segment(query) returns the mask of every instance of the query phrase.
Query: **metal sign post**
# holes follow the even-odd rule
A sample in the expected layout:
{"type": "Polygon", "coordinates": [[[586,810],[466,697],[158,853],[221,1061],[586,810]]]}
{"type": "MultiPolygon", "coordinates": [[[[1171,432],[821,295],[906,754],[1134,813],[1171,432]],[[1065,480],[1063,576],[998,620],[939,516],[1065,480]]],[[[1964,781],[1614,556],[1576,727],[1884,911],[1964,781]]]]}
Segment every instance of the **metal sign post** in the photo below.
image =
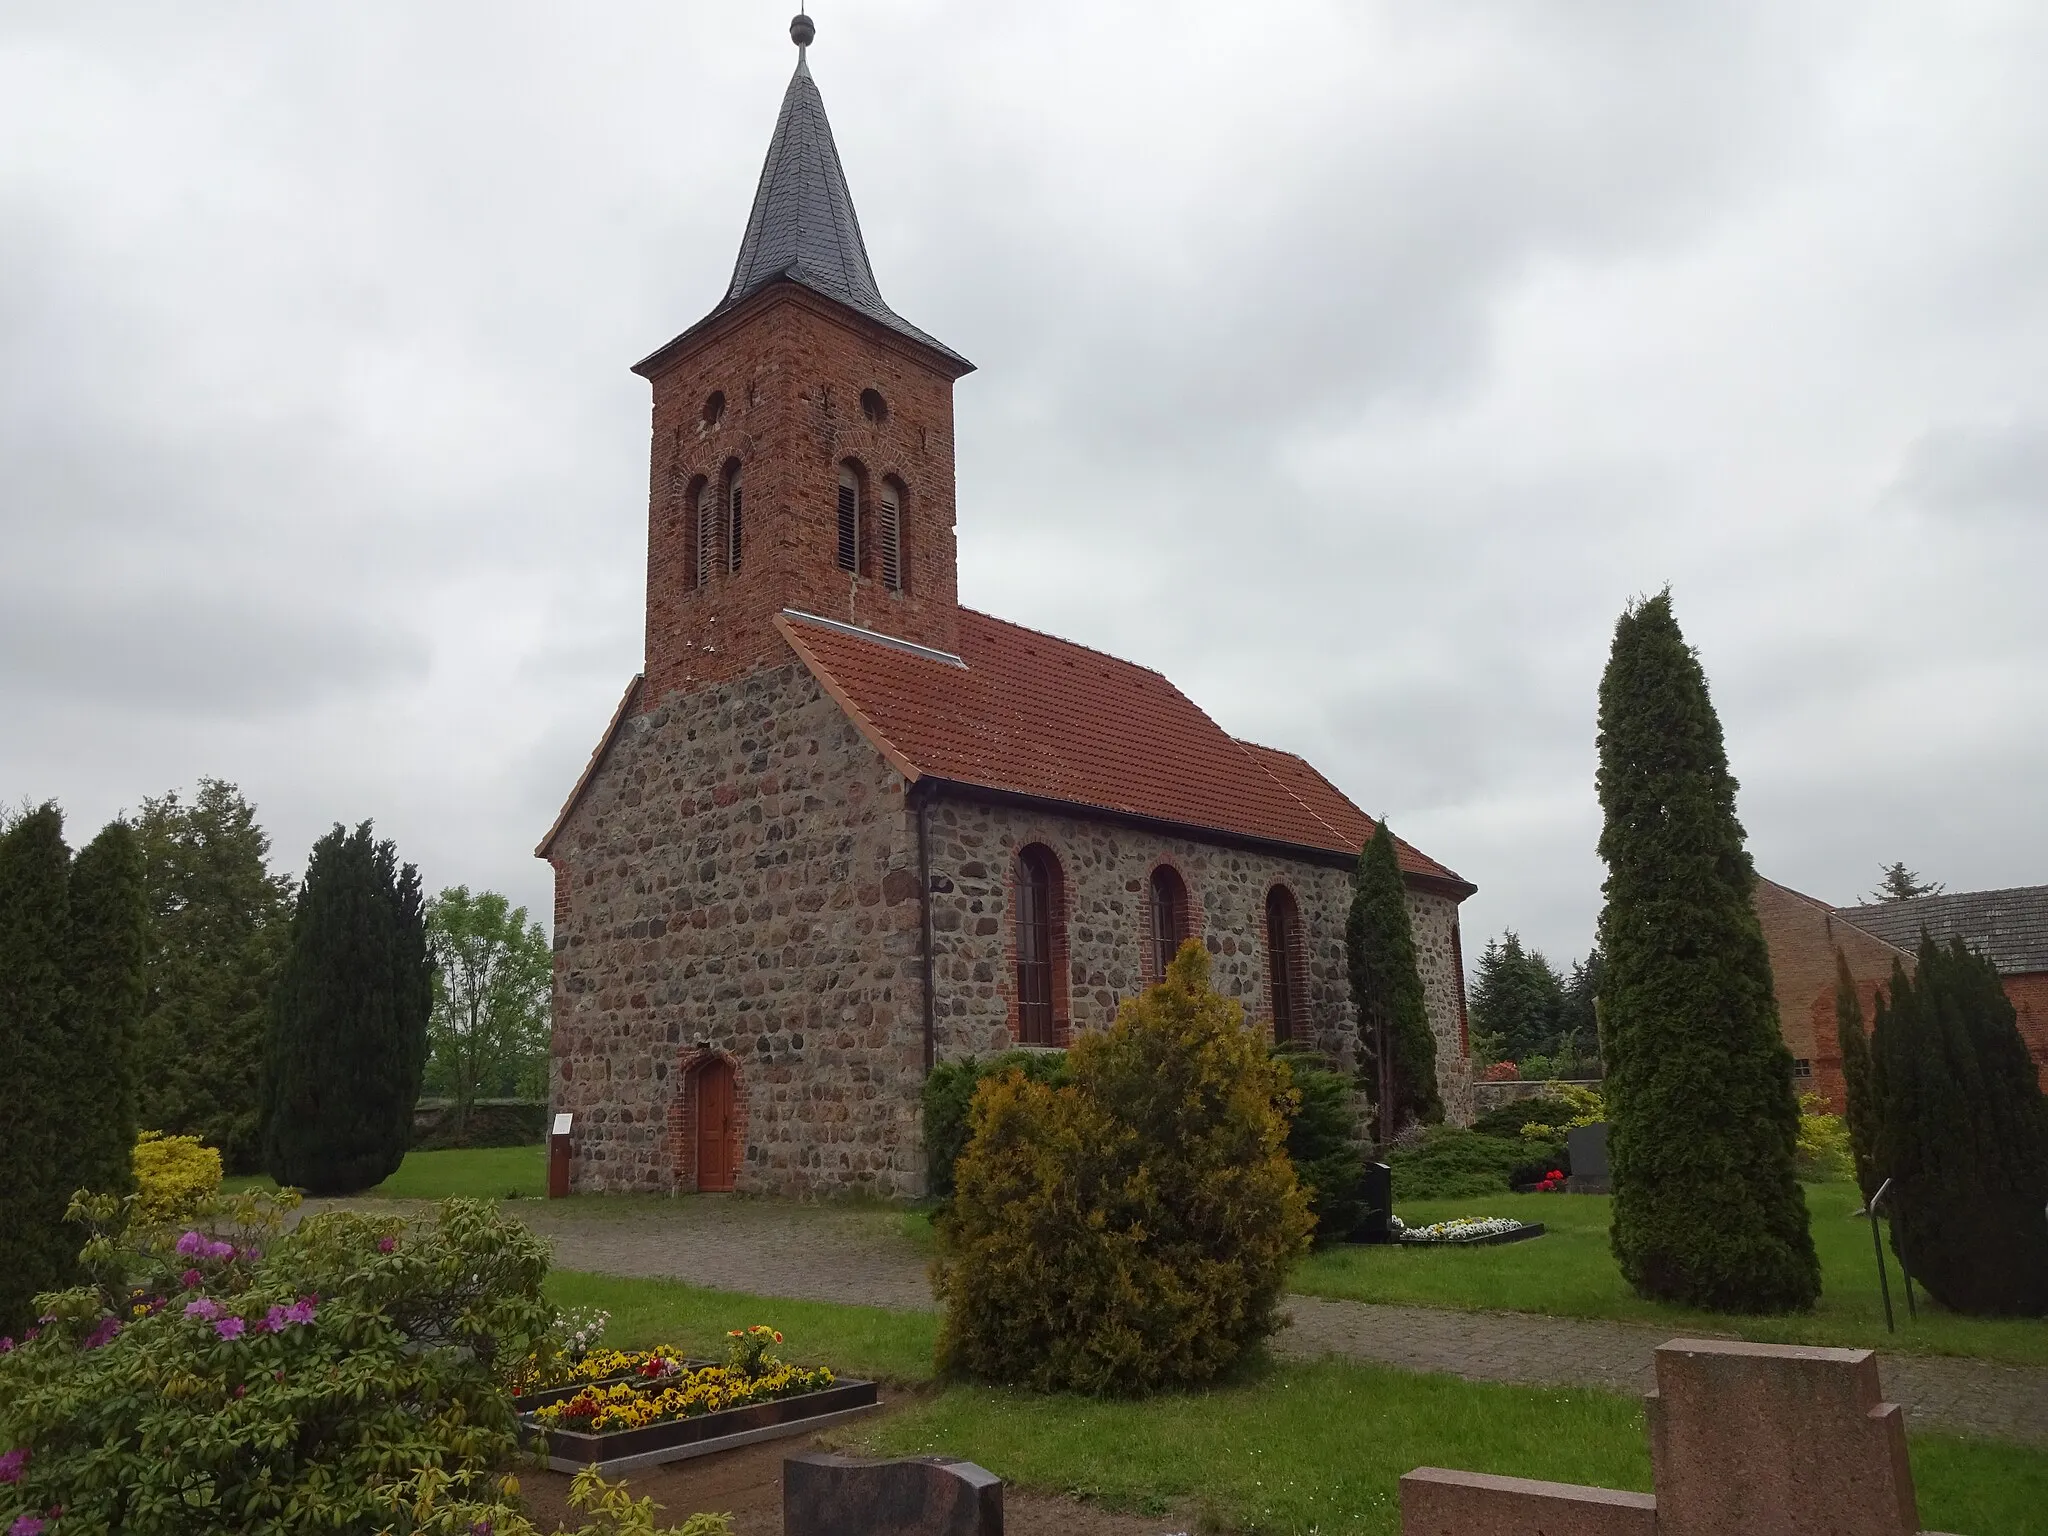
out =
{"type": "Polygon", "coordinates": [[[1895,1324],[1888,1283],[1887,1273],[1878,1226],[1877,1205],[1890,1188],[1891,1180],[1887,1179],[1867,1204],[1866,1211],[1870,1221],[1874,1255],[1876,1260],[1887,1325],[1888,1333],[1895,1332],[1895,1324]]]}

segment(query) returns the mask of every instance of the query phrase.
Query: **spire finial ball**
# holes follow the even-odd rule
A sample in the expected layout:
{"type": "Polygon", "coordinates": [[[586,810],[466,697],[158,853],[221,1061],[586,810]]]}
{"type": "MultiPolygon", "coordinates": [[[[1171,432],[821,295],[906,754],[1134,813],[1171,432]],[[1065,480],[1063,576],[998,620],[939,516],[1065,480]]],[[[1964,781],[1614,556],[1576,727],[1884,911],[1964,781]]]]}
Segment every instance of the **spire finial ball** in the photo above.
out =
{"type": "Polygon", "coordinates": [[[800,49],[809,47],[815,36],[815,27],[810,17],[800,12],[792,19],[789,30],[793,41],[800,49]]]}

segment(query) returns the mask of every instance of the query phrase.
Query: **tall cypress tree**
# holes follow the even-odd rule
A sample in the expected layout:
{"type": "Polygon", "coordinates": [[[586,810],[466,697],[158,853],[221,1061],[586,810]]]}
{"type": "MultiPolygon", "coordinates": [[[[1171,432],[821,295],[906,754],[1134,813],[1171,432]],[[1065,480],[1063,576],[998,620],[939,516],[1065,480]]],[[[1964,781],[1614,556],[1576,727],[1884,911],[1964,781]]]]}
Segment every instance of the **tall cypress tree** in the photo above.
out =
{"type": "Polygon", "coordinates": [[[1795,1170],[1798,1113],[1790,1058],[1778,1031],[1768,953],[1750,900],[1755,876],[1735,811],[1735,788],[1703,669],[1678,628],[1667,591],[1632,606],[1620,617],[1600,690],[1598,791],[1605,818],[1599,850],[1609,869],[1598,944],[1606,963],[1600,998],[1611,1123],[1609,1154],[1614,1197],[1611,1240],[1624,1274],[1640,1295],[1719,1311],[1760,1312],[1808,1309],[1818,1296],[1821,1275],[1795,1170]]]}
{"type": "Polygon", "coordinates": [[[1353,897],[1347,921],[1346,942],[1350,985],[1358,1016],[1362,1062],[1366,1064],[1377,1113],[1379,1141],[1383,1147],[1406,1123],[1440,1123],[1444,1113],[1437,1085],[1434,1036],[1429,1023],[1404,884],[1398,867],[1395,840],[1383,818],[1360,855],[1353,881],[1353,897]],[[1388,1071],[1381,1071],[1380,1046],[1387,1041],[1388,1071]],[[1381,1083],[1391,1081],[1391,1100],[1387,1103],[1381,1083]]]}
{"type": "Polygon", "coordinates": [[[1910,1272],[1944,1305],[1968,1313],[2038,1316],[2048,1312],[2048,1118],[2035,1067],[2018,1033],[2015,1012],[1991,961],[1971,952],[1959,938],[1942,947],[1924,935],[1912,978],[1895,962],[1889,995],[1878,1002],[1871,1044],[1871,1080],[1877,1107],[1877,1172],[1892,1179],[1893,1243],[1910,1272]]]}
{"type": "Polygon", "coordinates": [[[137,1133],[136,1057],[144,993],[144,962],[147,916],[142,848],[134,828],[115,820],[79,853],[70,870],[66,1024],[63,1045],[69,1068],[59,1088],[69,1125],[58,1150],[63,1183],[98,1193],[127,1193],[134,1188],[132,1155],[137,1133]]]}
{"type": "Polygon", "coordinates": [[[376,1185],[397,1169],[405,1153],[425,1064],[432,985],[421,885],[414,865],[399,866],[391,841],[374,842],[367,820],[350,833],[338,825],[314,846],[292,919],[289,946],[271,1001],[265,1059],[265,1168],[278,1182],[319,1194],[350,1194],[376,1185]]]}
{"type": "Polygon", "coordinates": [[[63,840],[61,813],[50,803],[15,820],[0,836],[0,1061],[5,1063],[6,1134],[0,1136],[0,1334],[15,1334],[31,1320],[34,1294],[59,1287],[72,1279],[78,1243],[62,1220],[71,1193],[58,1155],[65,1129],[60,1092],[68,1061],[64,1045],[65,965],[68,938],[69,854],[63,840]]]}
{"type": "Polygon", "coordinates": [[[1837,949],[1836,1015],[1838,1043],[1845,1085],[1845,1117],[1857,1182],[1866,1202],[1874,1196],[1882,1180],[1876,1172],[1877,1111],[1871,1082],[1872,1062],[1858,992],[1843,952],[1837,949]]]}

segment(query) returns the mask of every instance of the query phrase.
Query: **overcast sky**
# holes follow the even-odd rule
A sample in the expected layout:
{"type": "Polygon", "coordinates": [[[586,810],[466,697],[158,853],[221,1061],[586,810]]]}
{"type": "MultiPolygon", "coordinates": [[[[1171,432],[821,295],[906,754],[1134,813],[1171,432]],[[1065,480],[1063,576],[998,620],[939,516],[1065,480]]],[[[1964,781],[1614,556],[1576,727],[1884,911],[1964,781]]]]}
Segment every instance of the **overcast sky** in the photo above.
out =
{"type": "MultiPolygon", "coordinates": [[[[962,600],[1161,669],[1232,732],[1306,754],[1364,807],[1475,882],[1466,947],[1509,925],[1562,961],[1585,950],[1599,903],[1594,697],[1615,615],[1666,581],[1715,688],[1759,870],[1829,900],[1852,901],[1895,858],[1962,889],[2048,881],[2048,6],[2011,3],[1101,3],[817,0],[813,60],[885,296],[980,367],[957,387],[962,600]]],[[[640,659],[648,387],[626,369],[722,296],[793,53],[780,3],[5,4],[0,24],[0,800],[58,798],[77,841],[141,798],[215,774],[244,787],[292,869],[326,825],[372,816],[433,886],[495,886],[547,913],[548,870],[531,856],[640,659]]]]}

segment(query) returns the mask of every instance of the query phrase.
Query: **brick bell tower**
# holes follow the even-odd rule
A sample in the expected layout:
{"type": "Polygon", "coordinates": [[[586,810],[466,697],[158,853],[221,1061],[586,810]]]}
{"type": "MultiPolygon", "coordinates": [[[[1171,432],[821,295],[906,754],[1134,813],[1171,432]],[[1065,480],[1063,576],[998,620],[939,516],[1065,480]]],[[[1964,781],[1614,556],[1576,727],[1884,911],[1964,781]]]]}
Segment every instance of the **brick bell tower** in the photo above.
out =
{"type": "Polygon", "coordinates": [[[891,311],[879,292],[823,105],[806,61],[815,26],[800,13],[789,28],[800,57],[782,103],[729,289],[709,315],[634,366],[653,393],[643,712],[663,700],[788,658],[771,620],[785,608],[847,622],[941,650],[957,650],[953,383],[974,365],[891,311]]]}

